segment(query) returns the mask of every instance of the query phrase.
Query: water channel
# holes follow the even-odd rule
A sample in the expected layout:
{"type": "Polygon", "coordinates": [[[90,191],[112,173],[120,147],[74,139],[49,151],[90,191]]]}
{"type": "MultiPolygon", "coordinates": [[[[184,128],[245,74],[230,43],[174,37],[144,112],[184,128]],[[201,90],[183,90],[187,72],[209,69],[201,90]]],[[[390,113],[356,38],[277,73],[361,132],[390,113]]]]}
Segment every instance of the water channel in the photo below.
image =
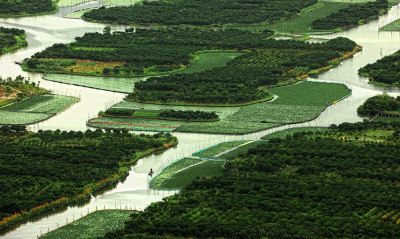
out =
{"type": "MultiPolygon", "coordinates": [[[[352,96],[328,108],[317,119],[307,123],[288,125],[251,134],[235,136],[188,133],[173,133],[178,137],[179,145],[162,153],[143,158],[132,168],[128,178],[113,189],[95,197],[87,205],[70,207],[66,210],[31,222],[26,223],[14,230],[0,237],[5,238],[36,238],[42,234],[79,218],[96,209],[111,208],[129,208],[142,210],[153,202],[160,201],[164,197],[178,192],[176,191],[165,191],[149,190],[147,174],[151,167],[157,172],[172,161],[182,157],[191,155],[193,152],[220,142],[231,140],[258,139],[262,136],[286,128],[308,126],[327,126],[344,122],[355,122],[363,120],[356,113],[357,107],[370,97],[386,90],[393,95],[399,95],[399,89],[388,89],[367,84],[367,79],[358,76],[357,71],[360,67],[377,60],[400,49],[400,32],[379,32],[378,29],[387,22],[400,17],[400,5],[392,8],[389,13],[369,23],[345,32],[321,36],[317,37],[329,39],[340,36],[350,38],[363,47],[363,51],[351,58],[342,62],[340,66],[322,74],[317,78],[312,80],[344,83],[353,90],[352,96]]],[[[75,96],[80,98],[80,102],[55,117],[41,123],[30,126],[31,130],[45,129],[80,130],[87,130],[86,121],[95,116],[99,112],[120,101],[124,98],[124,94],[46,81],[42,79],[43,74],[23,72],[15,62],[19,62],[55,43],[65,43],[73,41],[75,37],[80,36],[87,32],[102,31],[105,25],[86,22],[76,19],[61,18],[62,14],[58,13],[53,15],[33,17],[1,19],[0,25],[4,27],[14,27],[23,29],[27,32],[28,47],[0,57],[0,76],[5,77],[14,77],[18,75],[30,77],[32,81],[40,82],[40,86],[57,94],[75,96]]],[[[76,7],[61,9],[64,14],[77,10],[76,7]]],[[[124,26],[112,26],[113,30],[124,30],[124,26]]],[[[82,9],[90,6],[83,4],[82,9]]]]}

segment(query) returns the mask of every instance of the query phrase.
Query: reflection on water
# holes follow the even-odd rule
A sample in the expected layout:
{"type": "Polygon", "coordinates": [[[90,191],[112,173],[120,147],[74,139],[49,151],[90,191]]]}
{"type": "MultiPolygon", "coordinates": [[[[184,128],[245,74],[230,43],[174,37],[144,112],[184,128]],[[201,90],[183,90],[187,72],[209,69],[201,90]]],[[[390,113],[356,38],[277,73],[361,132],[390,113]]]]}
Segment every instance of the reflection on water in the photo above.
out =
{"type": "MultiPolygon", "coordinates": [[[[363,51],[352,58],[342,62],[340,66],[322,74],[316,80],[342,82],[350,86],[353,91],[352,96],[330,107],[317,119],[311,122],[293,125],[286,125],[281,127],[241,136],[231,136],[185,133],[173,133],[179,140],[179,145],[160,154],[147,157],[141,160],[133,167],[127,179],[115,188],[95,198],[85,206],[77,207],[69,207],[66,211],[46,217],[35,222],[30,222],[3,236],[5,238],[35,238],[39,235],[80,217],[95,209],[112,208],[130,208],[143,209],[152,202],[161,200],[165,196],[177,193],[173,191],[160,191],[148,190],[148,181],[147,174],[151,167],[157,172],[172,161],[190,154],[198,150],[223,141],[246,139],[257,139],[266,134],[287,128],[305,126],[328,126],[333,123],[354,122],[362,120],[356,113],[357,107],[368,98],[386,90],[395,96],[399,94],[399,89],[388,89],[367,84],[366,79],[358,76],[357,70],[368,63],[372,63],[384,56],[397,51],[400,47],[400,32],[379,32],[378,28],[391,19],[399,17],[399,6],[392,9],[387,15],[360,27],[341,33],[318,36],[320,38],[328,39],[340,36],[347,37],[355,41],[363,47],[363,51]]],[[[41,86],[52,91],[57,94],[69,95],[78,97],[82,100],[57,116],[39,124],[31,126],[32,130],[43,129],[86,130],[86,120],[93,117],[99,112],[121,100],[126,94],[115,93],[47,81],[42,79],[42,74],[24,72],[14,62],[19,62],[37,52],[55,43],[64,43],[73,41],[76,36],[80,36],[87,32],[102,31],[105,25],[85,22],[80,20],[59,18],[60,14],[55,15],[14,19],[1,19],[1,26],[23,28],[27,33],[27,38],[29,46],[16,52],[7,54],[0,57],[0,75],[4,77],[22,75],[40,83],[41,86]]],[[[124,30],[124,26],[113,26],[113,30],[124,30]]],[[[63,13],[69,11],[64,9],[63,13]]]]}

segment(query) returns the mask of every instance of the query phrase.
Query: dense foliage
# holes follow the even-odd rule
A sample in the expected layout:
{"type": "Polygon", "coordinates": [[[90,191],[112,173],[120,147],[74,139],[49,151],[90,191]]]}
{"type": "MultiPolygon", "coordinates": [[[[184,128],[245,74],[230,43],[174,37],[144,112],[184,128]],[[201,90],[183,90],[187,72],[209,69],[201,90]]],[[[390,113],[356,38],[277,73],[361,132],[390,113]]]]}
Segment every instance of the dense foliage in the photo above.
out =
{"type": "Polygon", "coordinates": [[[374,82],[387,84],[392,85],[400,85],[400,67],[399,62],[400,64],[400,50],[392,55],[386,56],[372,64],[369,64],[359,69],[359,73],[360,75],[368,77],[370,81],[374,82]]]}
{"type": "Polygon", "coordinates": [[[191,104],[237,104],[259,100],[268,97],[268,93],[258,89],[260,86],[273,85],[281,81],[291,80],[304,75],[310,71],[329,66],[331,61],[343,55],[343,51],[350,51],[357,45],[352,41],[345,38],[336,38],[322,44],[311,44],[298,41],[287,41],[267,40],[259,48],[268,48],[264,50],[259,49],[237,57],[222,67],[218,67],[207,71],[190,74],[177,74],[161,77],[155,77],[136,83],[134,92],[127,99],[142,102],[182,103],[191,104]]]}
{"type": "Polygon", "coordinates": [[[75,42],[68,44],[56,44],[48,48],[41,52],[34,54],[31,59],[25,63],[30,69],[38,71],[51,72],[79,73],[78,62],[71,60],[59,61],[63,59],[88,60],[92,61],[109,62],[116,62],[115,66],[97,69],[99,71],[103,71],[103,75],[113,75],[128,76],[134,74],[142,74],[148,72],[166,72],[178,69],[183,65],[187,65],[193,62],[194,58],[193,54],[200,50],[206,50],[221,49],[226,50],[235,49],[239,50],[251,48],[258,48],[265,45],[266,39],[274,33],[267,30],[261,33],[254,33],[247,31],[231,30],[219,31],[203,30],[205,31],[191,30],[179,30],[175,29],[165,30],[158,30],[138,29],[133,33],[131,28],[123,32],[113,32],[112,34],[107,30],[102,33],[87,33],[81,37],[77,37],[75,42]],[[45,60],[44,58],[57,59],[58,61],[45,60]]]}
{"type": "Polygon", "coordinates": [[[400,163],[399,159],[400,151],[398,139],[389,143],[344,141],[338,132],[334,131],[319,135],[297,134],[284,140],[275,139],[266,144],[261,144],[236,158],[228,161],[225,165],[226,171],[222,177],[206,178],[196,180],[177,195],[166,198],[162,202],[153,204],[138,215],[134,213],[123,231],[108,234],[105,238],[164,238],[165,236],[199,238],[376,238],[400,238],[400,215],[399,200],[400,163]]]}
{"type": "Polygon", "coordinates": [[[108,8],[102,7],[86,13],[83,16],[84,19],[105,22],[125,24],[149,24],[178,25],[182,24],[197,25],[213,25],[236,24],[246,24],[266,22],[267,23],[272,23],[285,18],[291,17],[300,12],[302,9],[317,3],[317,0],[288,0],[284,1],[276,0],[184,0],[169,0],[167,1],[144,1],[143,4],[137,4],[127,7],[118,7],[108,8]]]}
{"type": "Polygon", "coordinates": [[[54,11],[56,8],[52,0],[0,0],[0,18],[3,14],[3,16],[26,15],[38,14],[43,13],[54,11]]]}
{"type": "Polygon", "coordinates": [[[373,116],[379,113],[382,113],[386,111],[400,111],[400,95],[396,98],[392,97],[391,96],[386,94],[381,94],[383,95],[378,95],[370,98],[365,101],[357,110],[358,114],[364,116],[373,116]]]}
{"type": "Polygon", "coordinates": [[[0,55],[7,52],[23,46],[27,45],[26,41],[25,40],[25,31],[21,29],[0,27],[0,55]]]}
{"type": "MultiPolygon", "coordinates": [[[[36,133],[28,133],[24,127],[19,126],[5,127],[0,127],[0,218],[10,216],[16,212],[33,208],[63,197],[71,197],[98,189],[98,182],[120,172],[122,163],[133,162],[144,150],[164,148],[163,143],[170,143],[174,139],[169,136],[160,135],[156,136],[142,135],[133,135],[121,130],[103,132],[102,130],[81,132],[69,131],[44,131],[40,130],[36,133]]],[[[4,226],[2,221],[0,229],[4,226]]]]}
{"type": "Polygon", "coordinates": [[[370,19],[375,18],[379,15],[387,11],[389,5],[387,0],[378,0],[370,2],[361,4],[351,4],[346,8],[342,9],[323,18],[317,19],[312,22],[312,29],[317,30],[330,30],[338,28],[345,28],[359,25],[361,21],[370,19]]]}
{"type": "Polygon", "coordinates": [[[159,114],[159,117],[164,118],[183,119],[184,119],[188,121],[193,120],[213,120],[218,119],[218,115],[214,112],[194,111],[189,110],[185,111],[183,111],[177,110],[179,111],[171,110],[165,110],[159,114]]]}
{"type": "MultiPolygon", "coordinates": [[[[135,111],[135,109],[123,108],[109,108],[104,112],[106,115],[117,116],[132,116],[132,115],[135,111]]],[[[101,115],[102,113],[102,112],[100,113],[101,115]]]]}

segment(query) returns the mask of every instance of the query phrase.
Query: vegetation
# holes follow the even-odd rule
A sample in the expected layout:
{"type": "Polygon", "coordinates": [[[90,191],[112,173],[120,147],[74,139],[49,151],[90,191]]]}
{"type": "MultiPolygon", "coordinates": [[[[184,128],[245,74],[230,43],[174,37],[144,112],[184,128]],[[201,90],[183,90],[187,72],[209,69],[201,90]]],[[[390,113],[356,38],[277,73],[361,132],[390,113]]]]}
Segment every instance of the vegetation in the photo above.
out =
{"type": "Polygon", "coordinates": [[[184,158],[173,163],[163,169],[163,171],[150,181],[150,188],[161,189],[172,189],[181,188],[191,183],[195,178],[200,177],[207,177],[218,176],[222,174],[223,170],[224,161],[204,160],[195,159],[189,158],[184,158]]]}
{"type": "Polygon", "coordinates": [[[0,124],[7,125],[15,125],[13,124],[23,125],[30,124],[45,120],[64,110],[68,108],[73,104],[79,101],[78,98],[66,96],[54,95],[44,94],[46,95],[33,96],[23,100],[8,105],[0,109],[0,124]]]}
{"type": "Polygon", "coordinates": [[[193,154],[193,156],[200,157],[219,157],[220,154],[225,152],[226,151],[231,150],[235,148],[248,143],[252,141],[231,141],[229,142],[224,142],[205,149],[204,149],[193,154]]]}
{"type": "Polygon", "coordinates": [[[386,56],[372,64],[369,64],[359,69],[358,73],[361,75],[369,78],[369,83],[387,86],[400,86],[400,74],[398,73],[400,69],[399,62],[400,64],[400,50],[391,55],[386,56]]]}
{"type": "Polygon", "coordinates": [[[325,33],[321,30],[312,30],[312,22],[318,19],[326,17],[333,13],[337,12],[341,9],[346,8],[349,4],[345,4],[333,2],[323,2],[319,2],[320,5],[313,9],[304,13],[289,19],[282,21],[280,21],[274,24],[265,26],[254,26],[244,27],[243,29],[251,30],[252,29],[256,30],[260,29],[264,29],[266,28],[278,32],[297,33],[306,34],[325,33]]]}
{"type": "Polygon", "coordinates": [[[77,37],[75,42],[68,44],[56,44],[47,48],[43,51],[35,54],[31,58],[24,61],[22,69],[38,72],[105,76],[128,77],[171,73],[182,69],[199,59],[194,55],[199,51],[211,50],[222,52],[226,50],[241,50],[249,48],[255,48],[264,45],[265,39],[274,34],[269,31],[258,33],[245,32],[237,30],[215,31],[207,30],[201,31],[176,29],[160,30],[137,29],[135,33],[131,27],[124,32],[115,32],[111,33],[111,29],[106,27],[103,34],[99,33],[87,33],[81,37],[77,37]]]}
{"type": "Polygon", "coordinates": [[[92,193],[113,185],[127,176],[130,168],[125,166],[135,163],[139,157],[176,144],[176,138],[162,134],[157,134],[153,136],[145,135],[133,135],[123,130],[105,131],[100,130],[83,132],[65,131],[46,131],[40,130],[36,133],[27,132],[23,126],[15,126],[9,127],[5,126],[0,128],[0,208],[0,230],[7,228],[14,225],[22,220],[61,208],[71,204],[79,203],[90,200],[92,193]]]}
{"type": "Polygon", "coordinates": [[[21,29],[0,27],[0,55],[4,54],[11,51],[18,49],[22,47],[27,46],[25,31],[21,29]]]}
{"type": "Polygon", "coordinates": [[[30,82],[30,80],[25,78],[21,76],[18,76],[14,79],[10,78],[2,79],[0,76],[0,107],[10,104],[14,102],[18,101],[34,96],[46,93],[46,90],[42,89],[34,82],[30,82]]]}
{"type": "Polygon", "coordinates": [[[277,0],[272,0],[268,1],[264,0],[253,1],[235,0],[224,1],[222,0],[184,0],[186,1],[178,0],[174,1],[145,1],[141,4],[127,7],[116,7],[108,8],[102,7],[84,14],[83,19],[91,21],[124,24],[132,24],[147,25],[151,24],[168,25],[179,25],[183,24],[192,25],[208,25],[219,26],[228,24],[232,24],[273,23],[282,19],[291,17],[298,13],[304,8],[317,3],[317,0],[288,0],[284,2],[277,0]]]}
{"type": "Polygon", "coordinates": [[[264,101],[269,98],[269,94],[259,87],[270,85],[275,85],[282,82],[293,81],[306,77],[308,73],[317,73],[338,64],[339,60],[350,56],[352,50],[357,46],[354,42],[345,38],[336,38],[323,43],[308,43],[297,41],[288,41],[266,40],[263,47],[269,50],[257,50],[237,57],[222,67],[218,67],[207,71],[191,74],[176,74],[160,77],[153,77],[135,84],[135,91],[128,96],[127,100],[150,103],[193,105],[229,105],[233,106],[264,101]]]}
{"type": "Polygon", "coordinates": [[[400,153],[399,138],[378,136],[369,136],[383,141],[368,142],[356,128],[362,126],[366,130],[377,127],[390,132],[392,125],[371,125],[366,122],[356,124],[347,124],[339,129],[318,134],[309,133],[305,134],[298,133],[286,139],[274,139],[226,162],[223,176],[197,179],[178,194],[167,198],[161,202],[150,205],[144,212],[132,216],[124,230],[108,234],[105,238],[162,238],[166,237],[207,238],[326,238],[369,237],[395,238],[400,236],[399,209],[399,164],[398,157],[400,153]]]}
{"type": "Polygon", "coordinates": [[[292,135],[296,133],[311,132],[323,132],[328,130],[328,128],[316,127],[299,127],[297,128],[291,128],[275,132],[272,133],[262,137],[262,139],[267,140],[277,138],[285,139],[288,135],[292,135]]]}
{"type": "Polygon", "coordinates": [[[214,112],[194,111],[188,110],[184,111],[166,110],[158,110],[140,109],[118,108],[111,108],[103,112],[98,113],[102,116],[117,117],[123,116],[128,117],[148,119],[174,120],[181,121],[215,121],[219,120],[218,115],[214,112]]]}
{"type": "Polygon", "coordinates": [[[58,229],[54,231],[47,233],[40,237],[42,239],[57,239],[61,238],[68,239],[95,239],[104,236],[106,233],[125,228],[124,227],[124,223],[129,220],[129,216],[135,211],[127,210],[103,210],[101,211],[96,211],[80,219],[58,229]]]}
{"type": "Polygon", "coordinates": [[[47,14],[57,11],[57,7],[54,5],[52,0],[22,0],[24,1],[16,0],[0,0],[0,17],[14,17],[27,16],[47,14]]]}
{"type": "Polygon", "coordinates": [[[357,26],[368,20],[377,18],[377,16],[387,12],[389,5],[388,0],[376,0],[378,1],[363,3],[365,4],[351,4],[346,8],[342,9],[335,13],[333,13],[328,16],[314,20],[312,23],[312,29],[317,30],[330,30],[340,28],[347,28],[357,26]]]}
{"type": "MultiPolygon", "coordinates": [[[[143,108],[150,113],[155,114],[159,113],[161,109],[186,110],[199,110],[209,112],[215,112],[219,117],[221,121],[213,122],[191,122],[183,124],[181,123],[155,119],[147,122],[144,120],[135,118],[131,119],[127,118],[122,119],[113,117],[102,117],[88,121],[90,126],[101,127],[123,127],[135,130],[153,130],[157,131],[162,130],[186,132],[216,133],[225,134],[240,134],[253,132],[276,126],[283,123],[291,123],[308,121],[315,118],[328,106],[335,103],[348,96],[351,92],[345,85],[332,83],[310,82],[303,82],[293,85],[274,88],[268,90],[279,98],[271,102],[255,104],[239,107],[206,107],[158,105],[146,104],[126,101],[116,105],[111,108],[117,111],[127,111],[129,115],[134,108],[143,108]]],[[[153,114],[151,118],[156,118],[153,114]]]]}
{"type": "Polygon", "coordinates": [[[395,113],[400,114],[400,96],[396,98],[392,97],[385,93],[384,94],[375,96],[368,99],[357,109],[358,114],[362,116],[373,116],[377,114],[386,112],[391,113],[395,113]]]}
{"type": "Polygon", "coordinates": [[[99,89],[109,91],[125,93],[130,93],[133,91],[135,82],[146,79],[145,77],[130,78],[114,77],[85,76],[80,76],[60,74],[48,74],[44,76],[44,79],[51,81],[63,83],[67,84],[83,86],[91,88],[99,89]]]}
{"type": "Polygon", "coordinates": [[[312,82],[302,82],[294,85],[269,89],[269,91],[278,97],[274,102],[255,104],[243,107],[241,107],[239,111],[227,117],[226,120],[230,121],[247,122],[285,123],[292,123],[309,121],[315,118],[328,106],[348,96],[352,92],[345,85],[339,84],[312,82]]]}

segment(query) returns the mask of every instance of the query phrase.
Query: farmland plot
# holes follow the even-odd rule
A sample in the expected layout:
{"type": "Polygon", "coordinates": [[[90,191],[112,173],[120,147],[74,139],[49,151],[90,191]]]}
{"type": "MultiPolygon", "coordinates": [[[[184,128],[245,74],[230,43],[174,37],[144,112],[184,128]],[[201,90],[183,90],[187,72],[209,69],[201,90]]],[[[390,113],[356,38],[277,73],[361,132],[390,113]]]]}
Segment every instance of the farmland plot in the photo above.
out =
{"type": "Polygon", "coordinates": [[[17,102],[7,106],[0,109],[0,124],[31,124],[40,121],[44,120],[53,116],[57,113],[62,111],[78,101],[79,99],[72,97],[56,95],[50,95],[46,94],[46,95],[33,96],[22,101],[17,102]]]}

